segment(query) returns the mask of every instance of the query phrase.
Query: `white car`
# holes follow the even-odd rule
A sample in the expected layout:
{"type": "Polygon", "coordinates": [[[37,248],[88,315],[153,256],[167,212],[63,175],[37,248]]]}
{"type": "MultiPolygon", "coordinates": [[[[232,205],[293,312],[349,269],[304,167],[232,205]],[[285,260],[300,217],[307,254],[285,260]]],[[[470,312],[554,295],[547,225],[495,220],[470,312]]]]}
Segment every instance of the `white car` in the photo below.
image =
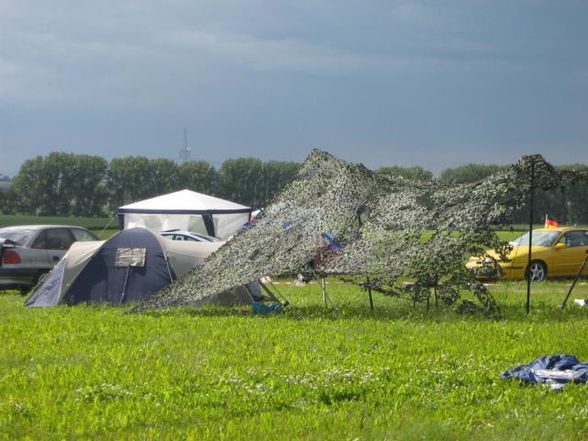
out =
{"type": "Polygon", "coordinates": [[[175,230],[161,231],[159,234],[168,239],[175,240],[185,241],[208,242],[220,242],[221,240],[215,237],[197,233],[187,231],[175,230]]]}

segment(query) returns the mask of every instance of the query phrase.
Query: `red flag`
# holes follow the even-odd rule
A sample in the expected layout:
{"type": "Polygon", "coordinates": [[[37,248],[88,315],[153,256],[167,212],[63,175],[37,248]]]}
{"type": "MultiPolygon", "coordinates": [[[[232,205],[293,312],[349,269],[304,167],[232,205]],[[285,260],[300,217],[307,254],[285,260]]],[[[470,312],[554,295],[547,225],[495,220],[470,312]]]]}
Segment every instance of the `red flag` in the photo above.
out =
{"type": "Polygon", "coordinates": [[[545,228],[555,228],[560,226],[560,222],[553,218],[549,217],[549,215],[546,215],[545,220],[545,228]]]}

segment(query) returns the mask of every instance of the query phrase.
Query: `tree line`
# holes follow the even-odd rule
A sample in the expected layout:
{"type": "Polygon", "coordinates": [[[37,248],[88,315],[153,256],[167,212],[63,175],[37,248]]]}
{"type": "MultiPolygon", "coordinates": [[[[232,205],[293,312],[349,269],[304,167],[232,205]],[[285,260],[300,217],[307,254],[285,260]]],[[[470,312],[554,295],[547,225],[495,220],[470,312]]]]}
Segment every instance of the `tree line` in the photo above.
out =
{"type": "Polygon", "coordinates": [[[149,159],[138,155],[113,159],[109,162],[100,156],[82,155],[56,152],[25,161],[12,181],[9,192],[0,194],[0,212],[7,214],[22,214],[52,216],[103,216],[115,213],[118,207],[125,204],[179,190],[188,189],[234,201],[252,207],[263,207],[290,180],[300,167],[300,163],[281,161],[264,161],[254,158],[227,159],[218,169],[207,161],[188,161],[178,164],[168,159],[149,159]]]}
{"type": "MultiPolygon", "coordinates": [[[[238,158],[225,160],[218,169],[208,162],[200,160],[184,162],[180,164],[168,159],[151,159],[140,156],[132,156],[107,160],[99,156],[83,155],[56,152],[45,156],[38,156],[25,162],[13,180],[9,192],[0,193],[0,212],[16,214],[71,216],[102,216],[115,213],[118,207],[125,204],[185,188],[226,199],[256,208],[266,206],[296,173],[300,167],[300,163],[287,161],[262,161],[256,158],[238,158]]],[[[541,223],[544,215],[548,214],[566,224],[588,224],[588,186],[582,183],[538,193],[536,199],[536,223],[541,223]]],[[[502,166],[494,164],[469,164],[446,169],[436,178],[432,172],[421,167],[385,166],[376,171],[382,175],[397,176],[423,182],[438,182],[444,184],[477,182],[500,170],[502,166]]],[[[512,223],[525,223],[529,221],[526,207],[522,207],[513,213],[512,223]]],[[[563,169],[588,170],[588,165],[574,164],[557,167],[563,169]]]]}

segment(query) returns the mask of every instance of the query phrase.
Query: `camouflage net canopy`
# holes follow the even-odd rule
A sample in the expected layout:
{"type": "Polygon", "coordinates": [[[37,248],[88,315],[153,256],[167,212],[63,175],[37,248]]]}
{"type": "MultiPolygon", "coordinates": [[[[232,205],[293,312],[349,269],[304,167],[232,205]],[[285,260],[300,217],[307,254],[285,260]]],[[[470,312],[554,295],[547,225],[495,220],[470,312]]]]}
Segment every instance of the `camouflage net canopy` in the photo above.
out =
{"type": "Polygon", "coordinates": [[[326,152],[313,150],[294,179],[247,229],[239,233],[197,267],[138,307],[136,311],[196,303],[204,298],[266,276],[281,276],[302,273],[313,275],[349,275],[364,287],[395,296],[408,295],[415,301],[428,300],[433,288],[436,298],[449,305],[457,304],[462,310],[473,309],[492,314],[496,312],[496,304],[483,285],[479,284],[465,268],[465,258],[471,254],[481,254],[486,247],[504,250],[506,245],[498,240],[492,227],[503,224],[513,209],[522,205],[528,196],[532,173],[536,188],[548,189],[569,181],[586,180],[586,176],[573,172],[559,173],[539,155],[523,157],[519,162],[478,183],[458,185],[440,185],[378,175],[361,165],[351,164],[336,158],[326,152]],[[458,301],[463,293],[469,291],[478,304],[467,300],[458,301]],[[407,290],[406,280],[412,281],[407,290]]]}

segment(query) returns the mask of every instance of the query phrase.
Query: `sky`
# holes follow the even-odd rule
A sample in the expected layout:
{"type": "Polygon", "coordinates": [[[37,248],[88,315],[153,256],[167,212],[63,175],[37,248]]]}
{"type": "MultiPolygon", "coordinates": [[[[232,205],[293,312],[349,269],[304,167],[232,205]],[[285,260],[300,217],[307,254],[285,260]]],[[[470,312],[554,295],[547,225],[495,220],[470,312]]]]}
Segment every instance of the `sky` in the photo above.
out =
{"type": "Polygon", "coordinates": [[[471,163],[512,163],[524,154],[541,153],[554,164],[588,162],[588,0],[457,0],[453,1],[345,0],[252,1],[214,0],[66,1],[0,0],[0,174],[15,175],[25,160],[54,151],[96,155],[108,158],[136,155],[177,160],[186,128],[192,159],[204,159],[218,166],[226,159],[240,157],[302,161],[312,148],[322,148],[344,159],[374,168],[386,165],[418,165],[437,173],[445,168],[471,163]]]}

